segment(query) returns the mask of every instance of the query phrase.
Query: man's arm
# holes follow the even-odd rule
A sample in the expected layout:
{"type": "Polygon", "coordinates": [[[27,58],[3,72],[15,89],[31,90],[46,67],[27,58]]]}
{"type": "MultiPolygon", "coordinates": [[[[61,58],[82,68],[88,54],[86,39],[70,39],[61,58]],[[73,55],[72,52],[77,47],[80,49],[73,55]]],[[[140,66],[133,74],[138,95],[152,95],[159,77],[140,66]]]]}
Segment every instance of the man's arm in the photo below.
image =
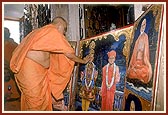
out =
{"type": "Polygon", "coordinates": [[[67,57],[71,60],[79,63],[85,64],[90,60],[89,56],[86,56],[86,57],[82,59],[74,54],[72,53],[64,53],[66,57],[67,57]]]}

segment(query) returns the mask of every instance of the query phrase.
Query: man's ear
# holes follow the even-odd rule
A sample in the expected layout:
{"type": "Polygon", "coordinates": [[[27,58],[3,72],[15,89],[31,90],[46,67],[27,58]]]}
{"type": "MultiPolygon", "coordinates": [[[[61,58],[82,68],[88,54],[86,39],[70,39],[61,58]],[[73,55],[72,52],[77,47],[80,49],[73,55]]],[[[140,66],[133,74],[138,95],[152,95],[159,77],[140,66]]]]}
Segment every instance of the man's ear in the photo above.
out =
{"type": "Polygon", "coordinates": [[[63,29],[63,27],[61,23],[58,23],[57,26],[58,31],[60,31],[60,33],[63,29]]]}

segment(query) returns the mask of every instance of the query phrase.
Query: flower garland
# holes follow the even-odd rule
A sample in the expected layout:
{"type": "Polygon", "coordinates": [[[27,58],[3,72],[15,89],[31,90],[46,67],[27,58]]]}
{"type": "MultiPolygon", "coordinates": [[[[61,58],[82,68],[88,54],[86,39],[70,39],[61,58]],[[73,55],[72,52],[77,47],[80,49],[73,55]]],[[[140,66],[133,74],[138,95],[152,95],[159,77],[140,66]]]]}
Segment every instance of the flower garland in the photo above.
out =
{"type": "Polygon", "coordinates": [[[110,84],[108,84],[108,69],[110,64],[108,62],[106,69],[106,85],[108,90],[110,90],[110,89],[114,83],[114,78],[116,77],[114,77],[116,70],[116,64],[114,62],[113,67],[114,67],[112,79],[110,84]]]}
{"type": "MultiPolygon", "coordinates": [[[[95,67],[93,67],[92,72],[91,79],[89,83],[89,85],[87,85],[86,76],[87,70],[87,66],[85,66],[85,78],[84,76],[85,80],[85,85],[88,91],[89,87],[90,88],[92,81],[94,77],[94,75],[95,67]]],[[[94,66],[94,64],[95,63],[91,62],[93,66],[94,66]]]]}

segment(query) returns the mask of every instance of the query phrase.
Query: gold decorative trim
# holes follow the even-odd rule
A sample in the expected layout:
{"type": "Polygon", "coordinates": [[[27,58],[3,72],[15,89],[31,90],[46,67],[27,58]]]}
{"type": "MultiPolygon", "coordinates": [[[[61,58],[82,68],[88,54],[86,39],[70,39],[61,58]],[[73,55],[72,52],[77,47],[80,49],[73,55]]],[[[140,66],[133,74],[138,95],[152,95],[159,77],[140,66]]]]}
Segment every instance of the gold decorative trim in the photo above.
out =
{"type": "MultiPolygon", "coordinates": [[[[87,48],[90,44],[94,44],[93,45],[95,48],[95,42],[96,40],[100,40],[101,41],[103,39],[107,39],[108,34],[109,35],[112,35],[116,41],[118,41],[120,36],[123,34],[124,36],[125,34],[126,40],[124,43],[123,54],[125,57],[126,55],[126,65],[128,65],[128,61],[130,50],[130,46],[133,40],[132,41],[132,36],[133,26],[132,26],[119,30],[114,31],[116,30],[114,30],[104,34],[94,37],[93,37],[89,39],[85,39],[80,41],[80,51],[79,53],[80,57],[83,57],[82,53],[83,51],[83,45],[85,44],[87,48]]],[[[89,48],[92,49],[93,49],[93,48],[89,48]]]]}
{"type": "Polygon", "coordinates": [[[161,17],[162,16],[157,14],[162,14],[163,6],[164,5],[159,4],[157,5],[156,5],[150,9],[153,11],[153,16],[156,16],[155,23],[155,30],[158,31],[159,31],[160,20],[162,19],[160,19],[161,17]]]}

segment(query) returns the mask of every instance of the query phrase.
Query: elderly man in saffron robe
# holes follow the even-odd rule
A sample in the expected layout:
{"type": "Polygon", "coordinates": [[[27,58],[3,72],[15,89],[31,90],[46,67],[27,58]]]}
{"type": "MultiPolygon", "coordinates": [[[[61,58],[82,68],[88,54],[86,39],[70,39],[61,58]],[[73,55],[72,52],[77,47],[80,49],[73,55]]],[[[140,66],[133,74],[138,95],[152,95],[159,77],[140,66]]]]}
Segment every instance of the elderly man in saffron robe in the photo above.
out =
{"type": "Polygon", "coordinates": [[[102,77],[102,83],[100,95],[102,96],[101,110],[104,111],[112,111],[113,109],[114,98],[116,89],[116,85],[119,81],[120,79],[119,68],[114,62],[116,57],[116,53],[113,49],[112,51],[108,52],[108,64],[103,67],[102,72],[103,76],[102,77]]]}
{"type": "Polygon", "coordinates": [[[145,32],[146,24],[146,20],[145,18],[142,22],[140,32],[141,32],[137,40],[136,41],[133,52],[130,62],[129,67],[127,72],[127,76],[130,78],[135,79],[137,79],[143,82],[143,83],[147,83],[151,80],[152,74],[152,69],[149,59],[149,49],[148,36],[145,32]]]}
{"type": "MultiPolygon", "coordinates": [[[[63,91],[67,85],[70,79],[71,74],[74,66],[74,62],[77,62],[85,64],[90,60],[89,57],[82,59],[76,56],[74,50],[68,42],[64,35],[66,31],[67,26],[67,22],[61,17],[55,17],[51,23],[47,25],[33,31],[26,36],[19,45],[14,52],[11,61],[10,66],[11,70],[15,73],[15,78],[18,86],[21,92],[21,111],[49,111],[53,110],[52,106],[59,100],[63,100],[63,91]]],[[[64,105],[62,105],[62,110],[64,110],[64,105]]]]}

